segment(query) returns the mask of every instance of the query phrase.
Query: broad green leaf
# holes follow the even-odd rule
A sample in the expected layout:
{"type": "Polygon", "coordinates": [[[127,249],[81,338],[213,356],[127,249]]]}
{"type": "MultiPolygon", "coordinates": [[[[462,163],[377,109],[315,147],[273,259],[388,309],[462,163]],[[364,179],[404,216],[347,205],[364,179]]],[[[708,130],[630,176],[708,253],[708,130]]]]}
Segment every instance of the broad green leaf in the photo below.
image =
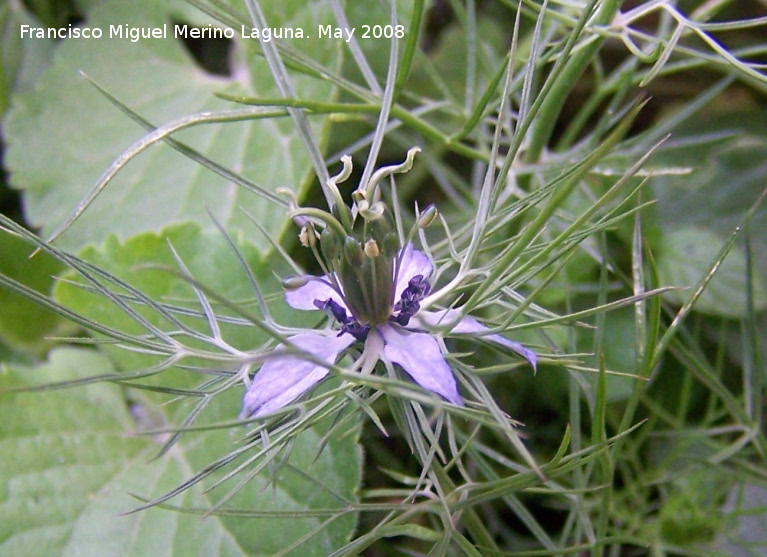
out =
{"type": "MultiPolygon", "coordinates": [[[[77,18],[79,14],[76,8],[85,6],[86,2],[97,2],[98,0],[25,0],[24,2],[30,11],[39,19],[42,26],[59,28],[67,26],[70,21],[77,18]]],[[[22,4],[22,2],[16,2],[16,0],[11,0],[10,4],[22,4]]]]}
{"type": "Polygon", "coordinates": [[[21,38],[20,25],[39,26],[38,22],[28,13],[23,3],[19,1],[12,1],[0,5],[0,63],[0,120],[8,107],[12,93],[22,90],[27,90],[46,66],[49,54],[53,47],[53,41],[46,39],[21,38]]]}
{"type": "MultiPolygon", "coordinates": [[[[633,307],[626,307],[605,313],[602,335],[601,353],[592,358],[590,363],[598,368],[603,357],[606,369],[610,372],[622,373],[626,375],[616,375],[611,373],[606,376],[607,396],[610,402],[624,400],[630,396],[637,380],[628,376],[637,372],[636,340],[636,332],[633,307]]],[[[584,328],[578,331],[578,349],[584,353],[594,353],[594,337],[596,330],[584,328]]],[[[596,391],[597,375],[587,377],[596,391]]]]}
{"type": "MultiPolygon", "coordinates": [[[[718,118],[703,118],[676,134],[671,145],[659,158],[659,163],[674,167],[695,169],[691,174],[679,176],[657,176],[651,181],[658,200],[655,210],[656,226],[663,233],[653,237],[659,254],[658,266],[665,285],[692,286],[710,266],[717,252],[765,188],[764,176],[767,171],[764,153],[767,148],[767,113],[755,111],[718,118]]],[[[742,317],[746,311],[745,299],[746,268],[743,244],[739,243],[729,255],[696,306],[698,311],[731,317],[742,317]]],[[[767,207],[762,206],[751,223],[751,238],[755,272],[753,276],[755,310],[767,308],[767,236],[762,232],[767,226],[767,207]]],[[[676,301],[686,299],[687,294],[670,292],[666,296],[676,301]]]]}
{"type": "MultiPolygon", "coordinates": [[[[46,235],[63,223],[109,165],[128,147],[146,135],[146,131],[109,102],[80,72],[97,82],[127,106],[157,126],[203,111],[222,111],[240,107],[214,97],[215,92],[274,98],[280,96],[255,39],[240,39],[240,28],[236,29],[231,52],[230,76],[211,75],[198,65],[181,39],[174,37],[176,23],[207,26],[211,20],[180,2],[106,0],[93,8],[82,26],[102,30],[102,38],[66,39],[58,46],[51,66],[39,80],[33,92],[15,97],[5,125],[9,145],[6,162],[12,173],[12,186],[23,190],[27,220],[46,235]],[[139,39],[109,37],[115,29],[166,28],[168,37],[139,39]]],[[[144,231],[158,231],[166,225],[192,220],[212,229],[208,208],[230,231],[253,229],[241,209],[245,209],[275,235],[285,224],[285,210],[224,179],[164,144],[153,146],[129,162],[60,241],[69,250],[97,243],[112,232],[122,239],[144,231]]],[[[311,164],[288,117],[197,126],[173,135],[211,159],[268,190],[285,187],[297,190],[311,172],[311,164]]],[[[273,25],[311,30],[311,39],[295,39],[289,45],[333,69],[338,50],[335,42],[316,37],[316,26],[330,17],[328,3],[293,1],[268,4],[267,18],[273,25]]],[[[291,73],[298,96],[326,100],[334,94],[329,81],[291,73]]],[[[319,116],[311,118],[315,136],[320,140],[326,118],[319,116]]]]}
{"type": "MultiPolygon", "coordinates": [[[[270,556],[316,529],[329,516],[271,519],[213,516],[202,520],[201,515],[156,508],[125,515],[141,503],[130,494],[153,498],[177,486],[206,464],[236,447],[243,431],[223,430],[186,434],[168,455],[152,460],[166,436],[132,435],[143,423],[142,413],[161,415],[163,408],[145,406],[138,398],[127,404],[122,389],[114,384],[96,384],[59,391],[31,392],[8,392],[1,389],[25,387],[113,371],[107,359],[88,349],[62,349],[52,352],[49,362],[38,368],[4,368],[0,376],[0,544],[0,554],[11,557],[29,555],[99,557],[157,555],[240,556],[270,556]]],[[[317,457],[319,432],[310,431],[298,437],[289,464],[269,487],[263,475],[252,479],[232,502],[245,511],[302,511],[313,509],[344,509],[345,501],[353,501],[360,479],[360,454],[354,435],[332,439],[317,457]]],[[[355,517],[350,513],[337,519],[301,544],[291,555],[325,556],[344,543],[353,532],[355,517]]],[[[216,502],[216,494],[203,495],[201,486],[194,486],[171,501],[174,505],[205,510],[216,502]]],[[[215,420],[235,409],[235,396],[224,396],[211,406],[208,419],[215,420]]]]}
{"type": "MultiPolygon", "coordinates": [[[[153,301],[177,309],[192,310],[197,316],[184,316],[175,310],[174,315],[196,331],[210,335],[210,328],[188,280],[179,274],[181,270],[174,257],[173,249],[194,280],[255,317],[260,316],[255,294],[244,269],[220,231],[202,231],[197,225],[187,224],[167,228],[159,234],[142,233],[122,243],[115,236],[109,236],[102,246],[86,248],[81,254],[83,258],[125,281],[153,301]]],[[[147,334],[148,330],[117,305],[102,294],[90,292],[71,283],[61,282],[56,286],[55,295],[63,305],[93,320],[134,335],[147,334]]],[[[254,246],[240,239],[236,241],[239,252],[255,276],[260,288],[272,301],[275,319],[283,323],[290,319],[306,319],[307,313],[290,310],[283,302],[283,291],[272,271],[282,276],[289,273],[276,265],[261,261],[254,246]]],[[[240,325],[221,322],[222,336],[227,343],[242,350],[253,350],[269,338],[251,322],[240,325]]],[[[121,370],[132,371],[143,369],[157,362],[158,358],[107,345],[106,350],[121,370]]],[[[137,311],[158,329],[175,332],[179,327],[170,323],[155,310],[144,305],[131,304],[137,311]]],[[[173,372],[186,376],[171,381],[165,372],[151,381],[167,386],[194,383],[201,381],[197,373],[173,372]]],[[[210,297],[210,302],[217,317],[243,317],[210,297]]],[[[179,337],[180,341],[211,350],[220,351],[202,343],[179,337]]],[[[110,289],[119,294],[127,293],[111,284],[110,289]]]]}
{"type": "MultiPolygon", "coordinates": [[[[704,228],[695,226],[673,228],[664,234],[661,248],[657,258],[658,272],[663,284],[672,285],[689,289],[684,291],[672,291],[665,295],[682,305],[689,297],[691,291],[709,270],[716,255],[724,243],[724,239],[713,232],[704,228]]],[[[746,287],[747,271],[745,255],[740,250],[733,250],[727,256],[696,304],[696,309],[701,312],[737,318],[746,315],[747,311],[746,287]]],[[[757,310],[767,307],[767,291],[763,280],[757,276],[754,281],[755,292],[754,301],[757,310]]]]}
{"type": "MultiPolygon", "coordinates": [[[[62,555],[79,517],[109,481],[121,472],[126,462],[140,454],[148,445],[148,440],[124,435],[131,422],[130,414],[118,387],[102,384],[64,392],[34,393],[11,393],[0,391],[0,473],[2,492],[0,507],[0,552],[4,555],[62,555]]],[[[53,380],[70,379],[88,373],[106,372],[112,369],[108,361],[92,351],[63,349],[52,353],[48,364],[39,368],[2,368],[0,378],[2,388],[21,387],[53,380]]]]}
{"type": "MultiPolygon", "coordinates": [[[[63,326],[63,320],[53,313],[16,294],[0,288],[0,341],[7,343],[12,347],[33,350],[42,349],[47,344],[43,338],[47,335],[54,335],[57,328],[63,326]]],[[[30,259],[31,248],[20,239],[4,232],[0,232],[0,273],[44,293],[49,293],[53,285],[53,278],[63,267],[45,253],[30,259]]]]}

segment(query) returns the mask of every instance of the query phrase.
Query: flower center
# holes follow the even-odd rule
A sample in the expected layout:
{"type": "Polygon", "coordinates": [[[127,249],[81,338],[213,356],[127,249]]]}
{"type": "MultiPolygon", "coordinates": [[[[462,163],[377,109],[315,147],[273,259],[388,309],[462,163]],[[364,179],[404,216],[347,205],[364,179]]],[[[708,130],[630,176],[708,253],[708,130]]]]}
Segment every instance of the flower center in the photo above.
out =
{"type": "Polygon", "coordinates": [[[391,313],[394,293],[393,268],[392,254],[378,248],[378,243],[372,238],[367,241],[365,250],[356,239],[350,236],[346,240],[344,248],[344,258],[336,267],[348,308],[355,319],[362,323],[372,325],[385,323],[391,313]]]}
{"type": "MultiPolygon", "coordinates": [[[[386,216],[382,214],[375,220],[364,222],[360,230],[355,230],[340,237],[335,230],[327,229],[320,235],[320,245],[325,268],[330,276],[337,280],[338,291],[343,295],[346,308],[351,314],[350,320],[367,327],[386,323],[391,315],[394,302],[394,262],[400,251],[399,239],[396,233],[392,231],[386,216]]],[[[334,315],[339,322],[344,323],[338,316],[334,315]]],[[[325,300],[319,300],[319,304],[324,304],[325,300]]]]}
{"type": "MultiPolygon", "coordinates": [[[[429,292],[431,287],[426,278],[419,274],[411,278],[400,299],[393,307],[393,312],[390,312],[386,320],[404,326],[408,325],[410,319],[420,310],[420,302],[429,292]]],[[[342,326],[338,336],[347,333],[359,341],[365,341],[372,325],[363,325],[353,317],[349,316],[344,308],[338,303],[331,299],[322,300],[316,299],[313,302],[315,307],[326,312],[331,316],[342,326]]]]}
{"type": "MultiPolygon", "coordinates": [[[[312,300],[315,306],[330,313],[343,327],[342,332],[348,332],[358,338],[365,337],[370,328],[390,322],[406,324],[420,307],[420,301],[430,287],[423,277],[413,278],[395,307],[395,287],[394,264],[400,252],[400,234],[394,231],[395,220],[382,199],[379,183],[388,176],[409,171],[419,147],[408,151],[407,158],[403,163],[382,168],[366,178],[352,194],[353,203],[351,207],[346,204],[337,185],[350,177],[352,170],[351,157],[342,157],[343,171],[326,181],[330,212],[317,209],[299,207],[295,197],[291,198],[291,215],[301,228],[301,244],[311,248],[335,290],[344,297],[345,308],[329,299],[312,300]],[[318,237],[315,226],[323,229],[318,237]]],[[[427,226],[435,217],[437,211],[427,209],[415,225],[419,227],[427,226]]]]}

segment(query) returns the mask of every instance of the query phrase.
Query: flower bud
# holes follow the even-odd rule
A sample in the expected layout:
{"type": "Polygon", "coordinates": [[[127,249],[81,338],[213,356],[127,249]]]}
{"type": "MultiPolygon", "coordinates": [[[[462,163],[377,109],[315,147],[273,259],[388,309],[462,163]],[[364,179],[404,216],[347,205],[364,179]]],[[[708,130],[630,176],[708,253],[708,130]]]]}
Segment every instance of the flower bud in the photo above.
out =
{"type": "Polygon", "coordinates": [[[289,291],[296,290],[304,286],[309,282],[309,278],[305,276],[292,276],[284,279],[281,284],[284,289],[289,291]]]}
{"type": "Polygon", "coordinates": [[[419,216],[416,225],[422,229],[430,226],[437,217],[439,213],[435,205],[429,204],[419,216]]]}

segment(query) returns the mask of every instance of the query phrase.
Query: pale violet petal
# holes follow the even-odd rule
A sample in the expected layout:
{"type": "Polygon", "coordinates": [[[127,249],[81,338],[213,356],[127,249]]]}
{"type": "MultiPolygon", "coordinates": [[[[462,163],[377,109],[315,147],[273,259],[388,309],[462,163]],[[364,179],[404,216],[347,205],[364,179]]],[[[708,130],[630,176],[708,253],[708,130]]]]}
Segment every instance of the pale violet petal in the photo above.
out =
{"type": "MultiPolygon", "coordinates": [[[[455,309],[449,309],[436,312],[428,312],[424,311],[419,313],[413,323],[417,326],[419,322],[431,328],[455,324],[450,330],[450,334],[459,334],[486,333],[489,329],[480,323],[478,320],[471,316],[460,317],[460,311],[455,309]],[[460,318],[456,324],[455,321],[460,318]]],[[[495,342],[504,346],[510,349],[525,359],[532,367],[534,371],[537,371],[537,354],[520,343],[509,340],[499,334],[491,334],[489,335],[482,335],[480,338],[495,342]]]]}
{"type": "Polygon", "coordinates": [[[384,340],[384,354],[388,360],[401,366],[408,375],[420,386],[441,396],[450,402],[457,405],[463,405],[463,400],[458,392],[455,378],[443,357],[438,344],[436,340],[426,333],[410,332],[390,325],[376,327],[384,340]]]}
{"type": "MultiPolygon", "coordinates": [[[[281,344],[265,362],[255,377],[243,400],[243,408],[239,418],[263,416],[286,406],[310,389],[328,374],[328,369],[294,352],[286,352],[281,344]]],[[[302,333],[288,339],[295,347],[331,364],[335,363],[340,353],[356,340],[351,335],[329,336],[316,333],[302,333]]]]}
{"type": "Polygon", "coordinates": [[[332,288],[325,277],[308,277],[309,281],[301,287],[294,289],[286,290],[285,295],[286,302],[292,307],[296,309],[307,310],[316,310],[318,309],[314,304],[315,299],[323,302],[330,299],[341,305],[344,309],[349,311],[342,296],[332,288]]]}
{"type": "Polygon", "coordinates": [[[407,243],[400,252],[400,259],[399,268],[396,279],[394,301],[400,300],[403,292],[407,287],[409,282],[414,276],[420,275],[427,279],[432,274],[432,267],[431,263],[426,255],[419,251],[414,249],[412,243],[407,243]]]}

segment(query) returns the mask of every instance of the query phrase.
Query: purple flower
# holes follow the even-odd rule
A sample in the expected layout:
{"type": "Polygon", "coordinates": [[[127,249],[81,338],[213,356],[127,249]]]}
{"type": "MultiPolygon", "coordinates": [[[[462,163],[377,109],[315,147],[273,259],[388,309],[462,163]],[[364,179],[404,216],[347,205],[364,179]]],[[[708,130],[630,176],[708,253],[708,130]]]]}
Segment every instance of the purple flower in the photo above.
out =
{"type": "MultiPolygon", "coordinates": [[[[458,405],[464,404],[455,379],[433,334],[428,330],[447,327],[449,334],[472,334],[507,347],[524,357],[535,370],[537,360],[534,352],[497,334],[490,334],[488,329],[471,316],[460,317],[460,310],[425,311],[420,308],[421,301],[430,293],[431,263],[425,255],[408,244],[388,260],[379,255],[377,245],[372,255],[366,250],[371,262],[372,273],[349,273],[347,268],[337,264],[334,268],[344,270],[347,274],[332,272],[324,277],[302,276],[303,284],[286,292],[286,302],[295,309],[325,311],[336,321],[341,329],[305,332],[286,339],[290,347],[281,344],[273,351],[254,378],[244,398],[241,418],[267,415],[293,402],[328,375],[329,369],[346,349],[356,342],[365,343],[358,363],[370,371],[379,359],[398,365],[420,386],[439,395],[449,402],[458,405]],[[364,284],[366,278],[374,285],[364,284]]],[[[354,263],[361,270],[363,258],[354,263]]]]}

